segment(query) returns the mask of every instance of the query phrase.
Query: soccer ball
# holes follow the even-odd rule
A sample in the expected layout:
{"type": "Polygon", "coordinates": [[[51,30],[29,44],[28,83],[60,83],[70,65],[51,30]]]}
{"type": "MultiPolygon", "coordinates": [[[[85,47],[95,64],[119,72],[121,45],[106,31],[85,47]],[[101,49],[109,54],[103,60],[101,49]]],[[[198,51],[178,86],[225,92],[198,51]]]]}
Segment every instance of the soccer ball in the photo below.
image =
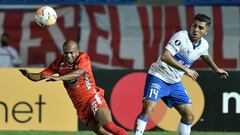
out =
{"type": "Polygon", "coordinates": [[[56,12],[52,7],[48,6],[45,6],[38,8],[35,13],[34,18],[37,24],[42,27],[47,27],[56,23],[57,16],[56,12]]]}

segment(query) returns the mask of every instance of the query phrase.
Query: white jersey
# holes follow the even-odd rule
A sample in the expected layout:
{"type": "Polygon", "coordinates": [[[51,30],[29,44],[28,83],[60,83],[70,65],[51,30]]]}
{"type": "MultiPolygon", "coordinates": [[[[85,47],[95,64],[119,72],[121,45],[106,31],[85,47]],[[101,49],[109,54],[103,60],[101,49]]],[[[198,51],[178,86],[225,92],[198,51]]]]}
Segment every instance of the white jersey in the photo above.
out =
{"type": "MultiPolygon", "coordinates": [[[[197,45],[194,45],[189,38],[188,33],[189,32],[185,30],[177,32],[173,35],[167,45],[166,44],[166,49],[170,51],[174,59],[181,64],[188,68],[191,66],[193,62],[197,60],[200,56],[204,55],[208,55],[208,50],[209,46],[207,41],[203,38],[201,38],[201,39],[197,45]]],[[[159,78],[168,83],[174,84],[175,83],[180,82],[182,77],[184,73],[183,71],[175,68],[163,62],[159,57],[158,60],[152,64],[148,72],[148,73],[153,75],[159,78]]]]}

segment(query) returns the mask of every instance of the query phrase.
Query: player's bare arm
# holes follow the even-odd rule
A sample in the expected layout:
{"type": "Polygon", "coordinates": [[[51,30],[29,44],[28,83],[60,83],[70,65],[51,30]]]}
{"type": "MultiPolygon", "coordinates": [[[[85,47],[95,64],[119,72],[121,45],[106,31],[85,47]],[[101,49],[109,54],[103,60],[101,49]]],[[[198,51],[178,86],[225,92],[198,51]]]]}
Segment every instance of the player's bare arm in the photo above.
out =
{"type": "Polygon", "coordinates": [[[45,76],[50,79],[46,80],[48,81],[69,81],[74,80],[81,76],[82,75],[84,75],[86,73],[85,70],[81,69],[77,69],[69,73],[63,75],[57,76],[45,76]]]}
{"type": "Polygon", "coordinates": [[[171,53],[171,52],[166,49],[163,51],[162,57],[161,55],[161,60],[165,62],[169,65],[177,69],[184,71],[186,75],[187,75],[193,79],[194,80],[196,80],[198,78],[199,74],[194,70],[187,68],[183,65],[177,62],[173,57],[171,53]]]}
{"type": "Polygon", "coordinates": [[[228,72],[227,72],[224,70],[218,67],[213,60],[210,55],[205,55],[201,56],[201,57],[205,63],[207,63],[209,67],[219,75],[221,76],[219,77],[226,79],[228,76],[228,72]]]}
{"type": "Polygon", "coordinates": [[[26,77],[30,80],[33,81],[39,81],[45,79],[44,75],[41,73],[31,73],[25,69],[19,69],[20,72],[26,77]]]}

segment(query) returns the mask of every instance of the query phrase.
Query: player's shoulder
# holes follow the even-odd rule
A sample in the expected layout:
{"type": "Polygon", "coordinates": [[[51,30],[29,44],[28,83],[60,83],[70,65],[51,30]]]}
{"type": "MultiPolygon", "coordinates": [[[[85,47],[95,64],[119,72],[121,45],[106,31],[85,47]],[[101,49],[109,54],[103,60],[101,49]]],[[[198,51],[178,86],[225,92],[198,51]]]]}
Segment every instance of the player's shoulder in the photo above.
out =
{"type": "Polygon", "coordinates": [[[79,57],[88,57],[88,56],[87,52],[83,51],[80,51],[79,53],[79,57]]]}
{"type": "Polygon", "coordinates": [[[183,30],[176,32],[174,35],[174,37],[181,38],[188,38],[188,34],[187,30],[183,30]]]}
{"type": "Polygon", "coordinates": [[[209,45],[207,40],[203,37],[201,39],[201,44],[206,47],[208,48],[209,45]]]}
{"type": "Polygon", "coordinates": [[[183,30],[179,31],[174,34],[173,35],[170,40],[170,42],[169,40],[170,44],[178,46],[181,45],[185,45],[187,42],[189,38],[188,37],[188,32],[186,30],[183,30]]]}
{"type": "Polygon", "coordinates": [[[60,63],[64,61],[64,55],[62,54],[58,56],[57,57],[55,60],[55,62],[60,63]]]}
{"type": "Polygon", "coordinates": [[[55,59],[51,64],[51,65],[54,64],[52,65],[56,67],[60,65],[65,65],[63,64],[65,61],[64,56],[65,55],[61,54],[55,58],[55,59]]]}
{"type": "Polygon", "coordinates": [[[79,52],[79,55],[78,60],[83,60],[90,59],[87,53],[83,51],[79,52]]]}
{"type": "Polygon", "coordinates": [[[189,39],[187,30],[182,30],[177,32],[172,36],[172,37],[170,41],[171,42],[175,42],[173,43],[177,44],[175,43],[180,44],[182,43],[185,44],[188,40],[189,39]]]}
{"type": "Polygon", "coordinates": [[[62,54],[58,55],[55,59],[55,61],[60,61],[64,60],[64,56],[65,55],[62,54]]]}

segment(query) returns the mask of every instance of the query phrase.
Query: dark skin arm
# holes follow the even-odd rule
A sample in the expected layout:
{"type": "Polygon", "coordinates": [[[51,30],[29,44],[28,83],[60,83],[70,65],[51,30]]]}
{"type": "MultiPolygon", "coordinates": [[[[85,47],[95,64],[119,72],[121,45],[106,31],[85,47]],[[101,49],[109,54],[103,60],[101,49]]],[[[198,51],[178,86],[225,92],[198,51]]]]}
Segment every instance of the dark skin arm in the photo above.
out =
{"type": "Polygon", "coordinates": [[[228,77],[228,73],[222,69],[219,68],[215,63],[211,57],[212,56],[207,55],[203,55],[202,57],[201,55],[202,60],[206,63],[207,63],[209,67],[219,75],[221,76],[219,77],[226,79],[228,77]]]}
{"type": "Polygon", "coordinates": [[[48,80],[46,81],[61,81],[59,80],[66,81],[74,80],[76,79],[80,76],[85,74],[85,71],[81,69],[78,69],[69,73],[59,76],[44,76],[41,72],[39,73],[31,73],[24,69],[20,69],[19,71],[30,80],[33,81],[35,81],[36,82],[47,78],[48,80]]]}
{"type": "Polygon", "coordinates": [[[198,78],[199,74],[194,70],[187,68],[183,65],[177,62],[173,57],[171,53],[171,52],[166,49],[165,48],[161,57],[161,60],[168,64],[169,65],[177,69],[184,71],[186,75],[187,75],[193,79],[194,80],[196,80],[198,78]]]}
{"type": "Polygon", "coordinates": [[[33,81],[37,82],[38,81],[45,79],[44,75],[41,73],[31,73],[26,70],[26,69],[19,69],[20,72],[26,77],[30,80],[33,81]]]}
{"type": "Polygon", "coordinates": [[[49,81],[61,81],[59,80],[65,81],[69,81],[74,80],[81,76],[82,75],[83,75],[87,72],[84,70],[80,69],[76,69],[76,70],[66,74],[59,76],[45,76],[50,79],[46,80],[49,81]]]}

